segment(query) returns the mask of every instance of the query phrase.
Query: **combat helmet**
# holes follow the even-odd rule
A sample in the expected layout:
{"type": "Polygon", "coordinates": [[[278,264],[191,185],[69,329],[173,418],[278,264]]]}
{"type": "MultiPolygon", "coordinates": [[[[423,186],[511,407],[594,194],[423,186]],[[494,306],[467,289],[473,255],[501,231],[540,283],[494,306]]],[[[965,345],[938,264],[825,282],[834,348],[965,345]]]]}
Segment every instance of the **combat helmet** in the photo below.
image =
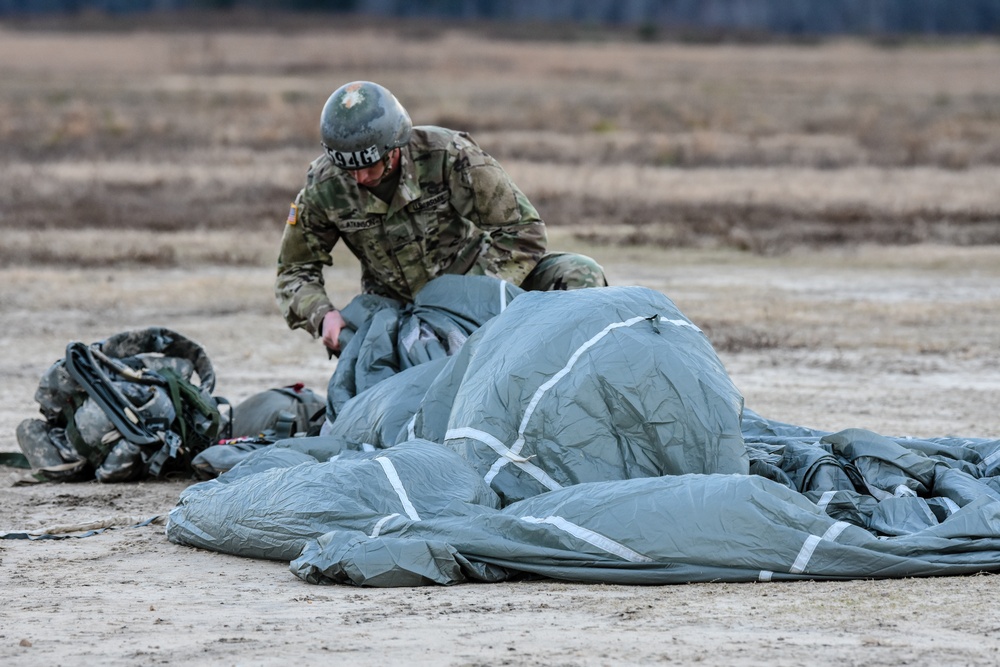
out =
{"type": "Polygon", "coordinates": [[[358,81],[342,85],[331,95],[324,106],[321,117],[321,135],[323,144],[333,164],[338,167],[351,170],[367,168],[377,163],[393,148],[404,146],[408,142],[412,128],[412,123],[407,112],[389,90],[377,84],[366,81],[358,81]]]}

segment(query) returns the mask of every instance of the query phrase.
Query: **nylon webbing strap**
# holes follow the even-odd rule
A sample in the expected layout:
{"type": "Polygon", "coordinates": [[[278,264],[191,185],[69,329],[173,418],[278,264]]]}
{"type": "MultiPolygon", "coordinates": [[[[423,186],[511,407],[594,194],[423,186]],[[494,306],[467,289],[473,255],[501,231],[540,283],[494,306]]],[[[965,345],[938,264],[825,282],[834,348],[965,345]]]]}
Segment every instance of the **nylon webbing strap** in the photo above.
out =
{"type": "Polygon", "coordinates": [[[13,531],[0,533],[0,539],[45,540],[52,540],[89,537],[117,527],[137,528],[153,524],[163,524],[166,519],[165,513],[140,520],[138,517],[117,517],[74,525],[55,526],[31,531],[13,531]]]}
{"type": "Polygon", "coordinates": [[[294,435],[296,423],[296,415],[288,411],[282,411],[279,412],[273,428],[275,435],[277,439],[285,439],[290,438],[294,435]]]}
{"type": "Polygon", "coordinates": [[[20,453],[9,453],[5,452],[0,454],[0,465],[5,466],[27,469],[31,467],[26,456],[20,453]]]}
{"type": "Polygon", "coordinates": [[[175,408],[181,432],[181,437],[185,445],[194,446],[193,440],[196,435],[202,438],[213,439],[218,436],[221,424],[221,415],[217,405],[207,402],[198,388],[186,379],[170,369],[162,369],[161,374],[167,382],[171,399],[175,408]],[[188,410],[196,411],[209,420],[209,424],[205,429],[204,433],[190,433],[188,429],[197,430],[193,422],[188,423],[188,410]]]}
{"type": "Polygon", "coordinates": [[[128,401],[106,376],[95,361],[88,346],[81,342],[72,342],[66,347],[65,366],[70,375],[102,409],[110,420],[126,440],[140,446],[146,446],[163,443],[161,439],[147,430],[141,418],[128,401]]]}

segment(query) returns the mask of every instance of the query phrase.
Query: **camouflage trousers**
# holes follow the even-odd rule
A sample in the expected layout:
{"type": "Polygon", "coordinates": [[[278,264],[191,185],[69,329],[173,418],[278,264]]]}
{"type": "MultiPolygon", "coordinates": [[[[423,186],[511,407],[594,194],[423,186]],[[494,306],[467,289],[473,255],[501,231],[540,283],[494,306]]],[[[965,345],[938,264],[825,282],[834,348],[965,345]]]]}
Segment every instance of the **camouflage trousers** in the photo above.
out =
{"type": "Polygon", "coordinates": [[[608,285],[603,269],[596,261],[586,255],[562,252],[551,252],[545,254],[536,266],[520,285],[523,290],[536,291],[568,290],[591,287],[600,287],[608,285]]]}

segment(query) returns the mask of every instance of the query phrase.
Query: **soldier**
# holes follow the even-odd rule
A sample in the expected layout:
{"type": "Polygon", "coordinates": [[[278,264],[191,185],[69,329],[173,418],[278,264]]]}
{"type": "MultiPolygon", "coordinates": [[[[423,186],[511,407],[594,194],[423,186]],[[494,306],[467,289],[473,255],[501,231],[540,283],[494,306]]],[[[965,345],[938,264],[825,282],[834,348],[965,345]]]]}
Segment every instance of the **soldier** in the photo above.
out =
{"type": "Polygon", "coordinates": [[[331,351],[339,352],[338,338],[345,321],[325,293],[322,266],[332,264],[331,249],[341,239],[362,264],[362,291],[409,302],[428,281],[444,273],[497,276],[528,290],[561,290],[607,285],[602,267],[589,257],[567,253],[546,253],[546,229],[536,210],[502,168],[465,133],[432,126],[413,126],[407,112],[389,91],[376,83],[361,81],[340,86],[327,101],[321,114],[321,132],[325,153],[310,164],[305,185],[292,203],[281,245],[275,289],[278,304],[290,328],[302,328],[322,340],[331,351]]]}

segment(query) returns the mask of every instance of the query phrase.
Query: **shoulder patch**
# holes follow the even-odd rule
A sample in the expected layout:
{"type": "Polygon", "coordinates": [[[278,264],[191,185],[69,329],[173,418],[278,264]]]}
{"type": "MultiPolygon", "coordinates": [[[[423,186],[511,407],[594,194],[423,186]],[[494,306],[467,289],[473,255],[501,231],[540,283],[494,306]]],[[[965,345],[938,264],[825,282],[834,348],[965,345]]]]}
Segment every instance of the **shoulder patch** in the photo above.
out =
{"type": "Polygon", "coordinates": [[[519,210],[512,184],[504,171],[495,165],[472,167],[467,173],[469,186],[473,189],[475,207],[482,218],[505,223],[516,221],[519,217],[519,210]]]}
{"type": "Polygon", "coordinates": [[[297,214],[298,210],[297,208],[297,204],[293,202],[290,207],[287,220],[287,225],[295,225],[297,222],[297,214]]]}

